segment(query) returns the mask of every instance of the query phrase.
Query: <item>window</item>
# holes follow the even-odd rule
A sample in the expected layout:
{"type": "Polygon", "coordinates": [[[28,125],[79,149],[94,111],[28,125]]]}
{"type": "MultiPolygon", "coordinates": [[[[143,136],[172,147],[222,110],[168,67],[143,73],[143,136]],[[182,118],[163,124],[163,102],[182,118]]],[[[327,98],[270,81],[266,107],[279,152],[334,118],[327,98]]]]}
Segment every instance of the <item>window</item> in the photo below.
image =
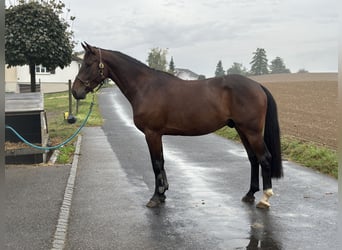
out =
{"type": "Polygon", "coordinates": [[[36,73],[41,74],[50,74],[50,72],[46,69],[48,68],[41,66],[43,65],[36,65],[36,73]]]}

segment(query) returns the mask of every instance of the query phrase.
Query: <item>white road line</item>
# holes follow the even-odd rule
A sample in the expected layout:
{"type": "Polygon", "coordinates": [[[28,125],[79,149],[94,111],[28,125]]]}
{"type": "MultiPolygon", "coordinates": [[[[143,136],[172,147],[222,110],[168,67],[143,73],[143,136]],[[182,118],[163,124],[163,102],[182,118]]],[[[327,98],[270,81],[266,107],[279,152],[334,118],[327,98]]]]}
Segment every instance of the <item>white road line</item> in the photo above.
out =
{"type": "Polygon", "coordinates": [[[74,188],[79,156],[80,152],[80,149],[82,138],[79,134],[77,142],[73,161],[66,187],[63,200],[62,205],[60,209],[58,221],[56,228],[52,245],[52,250],[64,250],[66,238],[68,226],[71,206],[73,193],[74,188]]]}

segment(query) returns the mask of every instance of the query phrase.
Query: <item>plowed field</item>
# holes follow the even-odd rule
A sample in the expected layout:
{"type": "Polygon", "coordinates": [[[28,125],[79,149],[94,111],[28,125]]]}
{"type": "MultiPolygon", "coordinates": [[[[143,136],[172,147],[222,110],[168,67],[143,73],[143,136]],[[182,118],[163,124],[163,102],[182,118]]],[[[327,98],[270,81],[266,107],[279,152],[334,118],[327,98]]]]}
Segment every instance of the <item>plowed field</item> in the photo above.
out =
{"type": "Polygon", "coordinates": [[[284,74],[257,76],[251,78],[266,86],[271,92],[277,102],[282,135],[287,135],[295,137],[301,140],[310,141],[320,145],[323,145],[333,149],[337,149],[337,111],[338,77],[337,73],[304,73],[302,74],[284,74]]]}

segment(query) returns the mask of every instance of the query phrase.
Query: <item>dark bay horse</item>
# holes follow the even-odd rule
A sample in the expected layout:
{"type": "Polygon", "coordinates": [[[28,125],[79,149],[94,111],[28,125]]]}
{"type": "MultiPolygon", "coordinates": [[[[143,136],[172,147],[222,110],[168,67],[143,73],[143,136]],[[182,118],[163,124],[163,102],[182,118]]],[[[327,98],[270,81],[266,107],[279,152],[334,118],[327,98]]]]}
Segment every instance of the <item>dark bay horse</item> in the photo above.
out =
{"type": "Polygon", "coordinates": [[[248,202],[255,202],[254,192],[259,191],[259,165],[261,165],[264,195],[256,207],[265,208],[270,207],[269,197],[273,195],[271,178],[279,178],[283,176],[280,146],[280,135],[276,104],[270,92],[258,83],[248,78],[238,75],[230,75],[218,78],[192,81],[184,81],[170,74],[152,69],[140,62],[122,53],[98,48],[85,43],[81,45],[86,50],[82,65],[72,87],[73,96],[77,99],[82,99],[91,92],[107,78],[112,79],[131,104],[135,126],[144,133],[148,145],[155,177],[155,191],[147,206],[156,207],[166,200],[165,192],[169,187],[164,166],[162,135],[177,135],[192,136],[208,134],[225,126],[234,127],[238,133],[247,152],[251,167],[251,181],[249,190],[242,200],[248,202]]]}

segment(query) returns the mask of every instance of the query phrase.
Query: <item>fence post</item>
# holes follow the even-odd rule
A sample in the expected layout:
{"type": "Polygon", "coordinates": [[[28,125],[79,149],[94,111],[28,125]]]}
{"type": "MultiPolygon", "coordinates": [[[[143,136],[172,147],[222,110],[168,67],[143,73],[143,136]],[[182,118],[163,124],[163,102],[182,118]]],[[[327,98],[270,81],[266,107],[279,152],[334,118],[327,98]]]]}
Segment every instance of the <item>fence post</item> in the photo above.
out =
{"type": "Polygon", "coordinates": [[[68,123],[71,124],[75,123],[76,121],[76,116],[75,118],[72,114],[72,103],[71,88],[71,80],[68,81],[69,94],[68,92],[69,96],[69,113],[67,119],[68,123]]]}
{"type": "Polygon", "coordinates": [[[71,88],[71,80],[68,80],[68,84],[69,94],[68,92],[69,96],[69,117],[72,113],[72,103],[71,88]]]}
{"type": "Polygon", "coordinates": [[[76,102],[76,112],[75,110],[77,116],[79,109],[79,101],[81,100],[77,99],[76,102]]]}

